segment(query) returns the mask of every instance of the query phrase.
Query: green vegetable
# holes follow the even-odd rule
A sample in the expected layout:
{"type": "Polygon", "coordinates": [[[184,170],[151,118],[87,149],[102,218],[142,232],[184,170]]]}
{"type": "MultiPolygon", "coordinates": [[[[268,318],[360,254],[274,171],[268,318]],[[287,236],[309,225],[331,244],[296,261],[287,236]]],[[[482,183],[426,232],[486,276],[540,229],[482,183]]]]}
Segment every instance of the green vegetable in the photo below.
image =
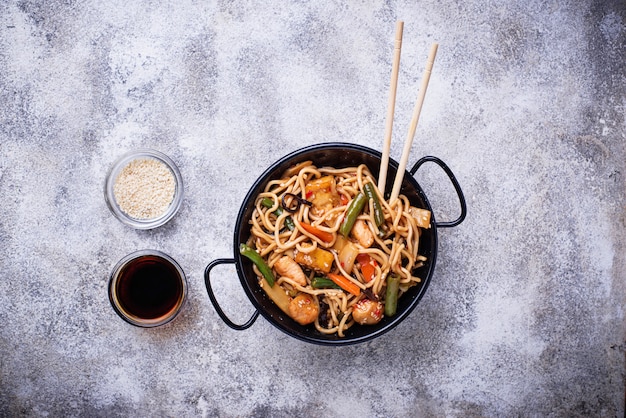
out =
{"type": "Polygon", "coordinates": [[[366,196],[362,193],[359,193],[352,201],[348,207],[345,215],[341,225],[339,231],[343,236],[347,237],[352,229],[353,226],[357,218],[361,213],[367,200],[366,196]]]}
{"type": "MultiPolygon", "coordinates": [[[[270,208],[274,206],[274,204],[273,200],[268,197],[264,197],[261,202],[264,207],[270,208]]],[[[278,209],[282,211],[283,210],[279,207],[278,209]]]]}
{"type": "Polygon", "coordinates": [[[375,187],[370,181],[364,185],[364,191],[366,195],[369,199],[373,201],[374,217],[376,225],[379,226],[384,223],[384,216],[382,208],[379,199],[378,195],[376,192],[375,187]]]}
{"type": "MultiPolygon", "coordinates": [[[[288,215],[285,219],[285,226],[291,231],[295,230],[295,225],[292,218],[288,215]]],[[[270,208],[274,206],[274,201],[268,197],[264,197],[261,202],[264,207],[270,208]]],[[[279,216],[284,212],[282,207],[279,206],[273,213],[274,215],[279,216]]]]}
{"type": "Polygon", "coordinates": [[[271,288],[273,286],[275,281],[274,276],[270,267],[266,263],[259,253],[244,243],[240,244],[240,254],[246,257],[252,261],[257,267],[271,288]]]}
{"type": "Polygon", "coordinates": [[[385,316],[391,316],[395,315],[397,308],[397,304],[399,289],[399,284],[400,280],[399,276],[392,275],[387,278],[387,284],[385,302],[385,316]]]}
{"type": "Polygon", "coordinates": [[[311,284],[312,288],[317,289],[328,288],[341,289],[340,287],[331,280],[325,277],[314,277],[311,282],[311,284]]]}

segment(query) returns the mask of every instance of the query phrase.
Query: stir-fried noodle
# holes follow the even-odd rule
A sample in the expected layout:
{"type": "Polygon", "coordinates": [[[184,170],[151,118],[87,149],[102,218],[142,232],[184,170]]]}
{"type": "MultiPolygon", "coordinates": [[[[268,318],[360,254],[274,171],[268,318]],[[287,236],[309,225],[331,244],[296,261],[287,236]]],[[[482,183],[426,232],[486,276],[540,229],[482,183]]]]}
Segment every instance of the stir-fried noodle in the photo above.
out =
{"type": "Polygon", "coordinates": [[[430,227],[430,212],[412,207],[407,197],[402,195],[390,206],[377,189],[373,176],[365,165],[339,169],[326,167],[317,168],[309,161],[290,168],[281,179],[269,182],[255,200],[255,208],[251,218],[251,237],[247,244],[260,255],[275,278],[274,286],[269,286],[257,263],[253,266],[263,288],[277,305],[292,318],[303,325],[313,323],[319,332],[343,337],[346,330],[355,324],[375,324],[385,315],[394,315],[398,298],[410,287],[420,282],[420,278],[413,275],[414,270],[423,265],[426,258],[418,253],[421,229],[430,227]],[[363,208],[358,209],[359,200],[363,208]]]}

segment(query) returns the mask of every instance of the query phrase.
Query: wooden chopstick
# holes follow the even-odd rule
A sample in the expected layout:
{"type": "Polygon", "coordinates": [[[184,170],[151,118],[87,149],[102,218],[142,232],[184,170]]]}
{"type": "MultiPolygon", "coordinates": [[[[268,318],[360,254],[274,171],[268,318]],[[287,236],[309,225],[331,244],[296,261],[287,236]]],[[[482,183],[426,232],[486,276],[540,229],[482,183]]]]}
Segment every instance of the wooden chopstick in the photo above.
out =
{"type": "Polygon", "coordinates": [[[398,198],[402,182],[406,168],[412,144],[425,96],[437,51],[438,45],[437,43],[433,43],[430,50],[419,93],[417,101],[415,105],[406,140],[404,146],[402,155],[389,201],[390,205],[393,205],[398,198]]]}
{"type": "Polygon", "coordinates": [[[390,87],[388,102],[385,130],[380,170],[379,172],[378,187],[383,197],[385,192],[387,174],[394,117],[399,68],[401,52],[403,28],[404,21],[396,21],[396,27],[392,68],[390,87]]]}

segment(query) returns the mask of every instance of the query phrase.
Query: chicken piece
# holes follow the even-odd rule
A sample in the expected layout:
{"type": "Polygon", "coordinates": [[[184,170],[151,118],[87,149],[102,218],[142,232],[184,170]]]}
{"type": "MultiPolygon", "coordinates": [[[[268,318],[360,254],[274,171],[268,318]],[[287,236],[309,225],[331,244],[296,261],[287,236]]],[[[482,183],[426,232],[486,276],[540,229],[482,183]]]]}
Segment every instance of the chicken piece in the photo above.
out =
{"type": "Polygon", "coordinates": [[[382,319],[384,311],[384,306],[382,303],[368,299],[362,299],[354,306],[352,314],[353,319],[358,323],[362,325],[372,325],[378,323],[382,319]]]}
{"type": "Polygon", "coordinates": [[[430,228],[431,212],[425,209],[414,207],[410,207],[408,211],[411,216],[416,219],[417,226],[427,229],[430,228]]]}
{"type": "Polygon", "coordinates": [[[320,310],[319,306],[315,299],[310,295],[306,293],[300,293],[292,299],[289,305],[289,316],[301,325],[306,325],[314,322],[317,317],[318,317],[320,310]]]}
{"type": "Polygon", "coordinates": [[[370,229],[365,221],[361,219],[357,219],[351,231],[352,236],[359,242],[359,244],[365,248],[369,248],[374,242],[374,236],[370,229]]]}
{"type": "Polygon", "coordinates": [[[281,276],[287,277],[302,286],[306,286],[307,282],[306,277],[299,264],[290,257],[288,256],[283,256],[273,265],[277,273],[281,276]]]}

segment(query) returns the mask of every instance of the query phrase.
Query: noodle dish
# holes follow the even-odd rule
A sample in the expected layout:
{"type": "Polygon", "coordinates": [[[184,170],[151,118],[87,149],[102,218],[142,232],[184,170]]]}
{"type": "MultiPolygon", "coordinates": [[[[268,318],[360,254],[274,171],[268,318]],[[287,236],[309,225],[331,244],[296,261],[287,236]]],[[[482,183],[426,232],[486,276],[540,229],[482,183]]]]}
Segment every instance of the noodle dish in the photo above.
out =
{"type": "Polygon", "coordinates": [[[309,159],[289,167],[279,178],[269,181],[254,199],[252,214],[248,219],[250,235],[239,247],[240,254],[252,263],[259,287],[284,314],[302,326],[314,326],[319,333],[342,338],[351,327],[366,327],[378,324],[384,318],[397,316],[398,302],[409,289],[421,283],[422,279],[416,273],[429,258],[420,252],[420,237],[423,231],[431,227],[431,210],[413,206],[409,198],[401,194],[393,203],[385,201],[368,166],[363,164],[339,168],[316,165],[309,159]]]}

